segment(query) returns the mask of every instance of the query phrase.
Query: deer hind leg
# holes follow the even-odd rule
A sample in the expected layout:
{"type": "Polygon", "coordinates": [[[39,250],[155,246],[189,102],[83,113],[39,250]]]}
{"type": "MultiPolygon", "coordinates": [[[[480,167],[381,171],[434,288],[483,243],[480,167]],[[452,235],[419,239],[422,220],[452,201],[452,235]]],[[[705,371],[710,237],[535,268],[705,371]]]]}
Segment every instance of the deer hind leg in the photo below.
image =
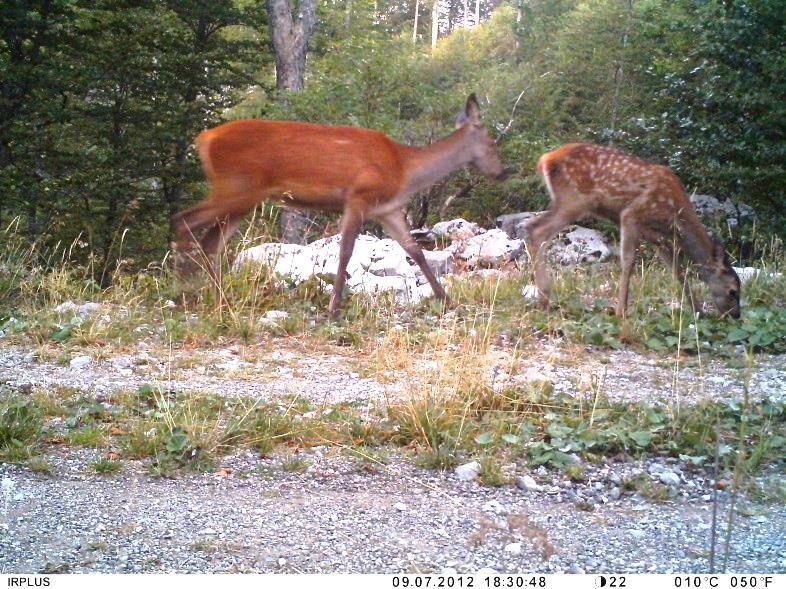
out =
{"type": "Polygon", "coordinates": [[[566,226],[576,221],[581,215],[582,211],[575,210],[565,207],[561,207],[553,202],[550,207],[527,224],[525,238],[529,255],[533,264],[534,279],[538,290],[539,301],[542,307],[548,309],[550,305],[550,279],[546,264],[546,257],[543,246],[547,243],[561,230],[566,226]]]}
{"type": "Polygon", "coordinates": [[[346,280],[346,269],[354,248],[354,245],[363,223],[363,215],[359,212],[355,212],[348,206],[345,210],[341,226],[341,239],[339,257],[339,263],[333,286],[333,291],[329,307],[330,313],[337,317],[340,312],[341,302],[343,294],[343,290],[346,280]]]}
{"type": "Polygon", "coordinates": [[[382,225],[384,229],[394,240],[398,242],[408,255],[417,263],[431,287],[436,297],[444,302],[448,301],[447,295],[443,287],[437,279],[431,268],[428,264],[422,249],[417,243],[411,235],[409,226],[404,215],[403,211],[395,211],[376,218],[382,225]]]}

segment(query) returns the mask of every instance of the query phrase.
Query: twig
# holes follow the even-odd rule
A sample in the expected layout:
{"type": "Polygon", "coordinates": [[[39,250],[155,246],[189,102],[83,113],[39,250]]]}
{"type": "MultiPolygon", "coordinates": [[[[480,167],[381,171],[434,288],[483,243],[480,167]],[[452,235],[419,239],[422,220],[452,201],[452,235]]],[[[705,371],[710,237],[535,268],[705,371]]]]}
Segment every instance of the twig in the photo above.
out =
{"type": "MultiPolygon", "coordinates": [[[[523,96],[532,86],[532,82],[530,82],[520,93],[515,101],[511,111],[510,119],[506,125],[501,129],[500,129],[498,134],[497,139],[498,140],[508,132],[512,125],[514,121],[515,112],[519,102],[523,96]]],[[[546,72],[538,77],[542,78],[548,76],[552,72],[546,72]]]]}

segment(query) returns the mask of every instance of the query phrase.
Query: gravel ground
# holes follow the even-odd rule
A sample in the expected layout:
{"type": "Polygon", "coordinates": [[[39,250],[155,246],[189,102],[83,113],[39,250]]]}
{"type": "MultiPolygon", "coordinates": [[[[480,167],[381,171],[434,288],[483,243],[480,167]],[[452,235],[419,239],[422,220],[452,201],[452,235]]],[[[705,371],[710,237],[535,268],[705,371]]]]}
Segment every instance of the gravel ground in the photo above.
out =
{"type": "MultiPolygon", "coordinates": [[[[423,390],[417,381],[417,370],[407,373],[391,371],[384,373],[384,382],[360,376],[356,371],[359,358],[292,347],[261,354],[258,349],[242,350],[237,346],[208,352],[176,351],[156,355],[146,351],[100,359],[75,355],[70,360],[71,364],[81,359],[90,364],[80,367],[38,361],[33,353],[16,346],[0,347],[0,381],[16,385],[45,384],[73,387],[98,394],[110,392],[121,387],[136,387],[144,383],[159,384],[170,390],[214,392],[226,396],[244,395],[272,399],[289,395],[299,395],[317,406],[345,401],[392,401],[421,395],[423,390]]],[[[550,380],[555,390],[575,394],[593,393],[593,382],[602,381],[602,391],[611,398],[623,400],[675,400],[692,403],[700,399],[724,400],[741,398],[743,391],[743,370],[729,367],[723,359],[710,359],[700,366],[683,361],[675,366],[674,361],[632,351],[596,352],[568,352],[555,346],[543,345],[536,354],[528,351],[519,362],[519,373],[497,384],[504,385],[523,380],[550,380]]],[[[786,399],[786,355],[759,355],[750,373],[749,392],[753,398],[786,399]]],[[[499,366],[510,365],[509,351],[497,350],[499,366]]],[[[431,370],[435,370],[434,360],[425,360],[431,370]]]]}
{"type": "MultiPolygon", "coordinates": [[[[185,474],[173,480],[150,478],[140,462],[127,461],[121,474],[101,476],[88,471],[95,451],[58,447],[47,458],[54,467],[50,475],[34,474],[25,466],[0,464],[0,572],[452,572],[467,573],[489,568],[501,572],[707,572],[712,505],[710,480],[674,460],[586,464],[587,481],[576,484],[545,468],[531,473],[511,464],[508,474],[520,478],[518,486],[487,488],[475,480],[461,481],[455,472],[435,473],[415,468],[408,459],[396,456],[372,472],[358,472],[356,461],[334,448],[316,448],[302,453],[310,465],[304,472],[286,472],[281,466],[286,457],[263,458],[245,451],[222,459],[218,474],[185,474]],[[656,503],[624,488],[623,477],[643,476],[670,489],[671,499],[656,503]]],[[[87,361],[82,369],[39,361],[22,347],[0,347],[0,383],[72,386],[99,394],[118,388],[159,382],[169,388],[271,397],[297,393],[318,404],[346,400],[375,402],[408,394],[412,383],[380,382],[351,372],[358,359],[282,348],[262,362],[247,361],[237,349],[216,350],[192,363],[186,361],[197,352],[182,352],[160,359],[147,352],[87,361]]],[[[565,358],[566,352],[545,348],[541,356],[523,359],[521,379],[548,377],[557,389],[583,395],[589,376],[605,375],[604,392],[613,398],[658,399],[672,395],[674,368],[657,358],[626,351],[565,358]]],[[[742,497],[733,524],[728,572],[786,573],[786,504],[742,497]]],[[[702,368],[683,366],[676,371],[681,400],[739,397],[742,387],[739,372],[714,359],[702,368]]],[[[782,398],[786,390],[786,356],[760,356],[750,379],[752,395],[782,398]]],[[[718,550],[722,551],[729,496],[720,490],[718,550]]],[[[783,470],[766,472],[761,478],[783,482],[783,470]]]]}
{"type": "MultiPolygon", "coordinates": [[[[186,476],[173,480],[151,478],[132,466],[121,474],[105,478],[81,473],[84,458],[72,453],[59,463],[53,476],[32,475],[21,466],[1,465],[0,477],[15,482],[0,518],[0,572],[385,572],[445,572],[474,573],[488,567],[498,572],[706,572],[712,503],[697,493],[685,493],[666,503],[650,503],[635,493],[608,500],[615,486],[611,480],[588,482],[583,489],[565,490],[563,482],[540,485],[537,490],[483,487],[475,481],[459,481],[454,473],[425,473],[397,459],[376,473],[357,473],[347,458],[317,449],[306,472],[286,473],[269,460],[263,465],[247,454],[228,458],[221,473],[186,476]],[[582,510],[569,498],[571,491],[600,497],[593,511],[582,510]]],[[[757,505],[754,515],[738,516],[734,522],[728,571],[786,573],[786,505],[757,505]]],[[[723,493],[718,512],[725,517],[728,499],[723,493]]]]}

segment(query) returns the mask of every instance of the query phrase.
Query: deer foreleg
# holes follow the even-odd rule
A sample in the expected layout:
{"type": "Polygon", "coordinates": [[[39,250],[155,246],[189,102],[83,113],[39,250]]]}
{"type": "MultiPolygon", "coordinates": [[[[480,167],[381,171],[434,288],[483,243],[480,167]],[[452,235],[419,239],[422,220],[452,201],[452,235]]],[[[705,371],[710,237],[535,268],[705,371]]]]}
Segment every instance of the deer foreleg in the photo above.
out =
{"type": "Polygon", "coordinates": [[[684,266],[681,262],[674,247],[670,241],[655,232],[648,231],[644,233],[644,238],[653,243],[659,256],[667,266],[671,267],[675,276],[679,282],[686,290],[694,313],[700,312],[703,306],[703,302],[700,296],[693,289],[690,282],[687,277],[686,270],[684,266]]]}
{"type": "Polygon", "coordinates": [[[629,210],[621,214],[620,223],[621,238],[620,248],[621,270],[618,302],[616,310],[616,314],[621,317],[625,317],[627,312],[630,279],[637,251],[641,238],[641,231],[638,224],[633,215],[633,211],[629,210]]]}
{"type": "Polygon", "coordinates": [[[544,246],[563,228],[576,220],[580,215],[582,211],[572,211],[566,208],[562,209],[553,204],[547,210],[537,216],[527,225],[525,238],[529,255],[532,261],[534,278],[541,306],[547,309],[550,307],[550,279],[546,263],[546,254],[544,246]]]}

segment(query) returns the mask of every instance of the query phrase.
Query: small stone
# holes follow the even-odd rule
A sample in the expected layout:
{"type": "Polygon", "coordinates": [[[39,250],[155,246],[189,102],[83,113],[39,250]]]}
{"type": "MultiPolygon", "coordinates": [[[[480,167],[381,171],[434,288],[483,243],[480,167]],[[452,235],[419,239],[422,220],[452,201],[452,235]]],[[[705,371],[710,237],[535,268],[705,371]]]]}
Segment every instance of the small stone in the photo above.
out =
{"type": "Polygon", "coordinates": [[[403,502],[398,502],[393,505],[393,506],[396,510],[401,511],[406,511],[407,507],[406,506],[403,502]]]}
{"type": "Polygon", "coordinates": [[[527,491],[536,491],[540,490],[540,486],[537,483],[534,478],[528,475],[522,475],[517,478],[516,485],[519,489],[527,491]]]}
{"type": "Polygon", "coordinates": [[[539,291],[536,285],[528,284],[522,287],[521,294],[525,300],[537,300],[539,297],[539,291]]]}
{"type": "Polygon", "coordinates": [[[654,463],[649,466],[648,471],[651,475],[659,474],[665,471],[665,469],[663,465],[656,463],[654,463]]]}
{"type": "Polygon", "coordinates": [[[483,567],[477,571],[476,574],[479,575],[495,575],[499,573],[493,568],[489,567],[488,567],[483,567]]]}
{"type": "Polygon", "coordinates": [[[265,314],[264,319],[271,321],[275,321],[289,317],[289,312],[279,310],[270,310],[265,314]]]}
{"type": "Polygon", "coordinates": [[[609,497],[613,500],[618,500],[621,496],[621,489],[618,487],[613,487],[609,493],[609,497]]]}
{"type": "Polygon", "coordinates": [[[671,486],[678,486],[680,483],[680,478],[676,473],[667,471],[659,474],[659,479],[661,483],[671,486]]]}
{"type": "Polygon", "coordinates": [[[641,530],[637,529],[631,529],[633,530],[629,530],[629,535],[634,539],[638,540],[644,538],[645,534],[645,532],[641,530]]]}
{"type": "Polygon", "coordinates": [[[573,574],[584,574],[585,571],[578,564],[574,563],[572,564],[571,564],[569,568],[568,573],[573,574]]]}
{"type": "Polygon", "coordinates": [[[93,302],[88,302],[79,306],[77,309],[78,314],[84,317],[93,313],[97,311],[101,308],[100,304],[93,302]]]}
{"type": "Polygon", "coordinates": [[[456,568],[447,566],[443,568],[440,573],[442,575],[451,575],[449,576],[457,575],[458,573],[456,568]]]}
{"type": "Polygon", "coordinates": [[[499,501],[495,500],[490,500],[483,505],[482,508],[485,511],[492,512],[496,514],[500,514],[505,513],[506,509],[504,507],[499,501]]]}
{"type": "Polygon", "coordinates": [[[200,535],[216,535],[217,531],[211,528],[204,528],[197,533],[200,535]]]}
{"type": "Polygon", "coordinates": [[[515,542],[517,543],[511,543],[505,546],[504,551],[512,554],[517,555],[521,553],[522,547],[521,543],[515,542]]]}
{"type": "Polygon", "coordinates": [[[74,369],[83,369],[92,363],[92,359],[90,356],[82,355],[83,356],[78,356],[70,360],[70,367],[74,369]]]}
{"type": "Polygon", "coordinates": [[[54,308],[54,312],[62,314],[70,312],[75,312],[78,307],[73,301],[67,301],[58,305],[54,308]]]}
{"type": "Polygon", "coordinates": [[[479,475],[481,468],[480,462],[473,461],[459,466],[454,469],[455,474],[461,481],[468,481],[474,479],[479,475]]]}
{"type": "Polygon", "coordinates": [[[285,558],[279,558],[278,561],[279,566],[284,566],[286,563],[287,562],[285,558]]]}

